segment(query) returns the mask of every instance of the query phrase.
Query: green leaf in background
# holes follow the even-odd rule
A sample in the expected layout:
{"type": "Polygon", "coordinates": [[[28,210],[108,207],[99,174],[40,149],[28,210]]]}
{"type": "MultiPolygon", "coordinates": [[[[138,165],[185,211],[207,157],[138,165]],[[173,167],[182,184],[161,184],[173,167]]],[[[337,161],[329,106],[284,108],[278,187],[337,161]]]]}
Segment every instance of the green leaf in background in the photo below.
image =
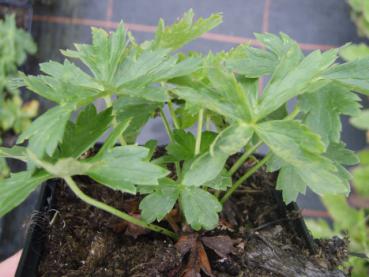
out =
{"type": "Polygon", "coordinates": [[[329,223],[324,219],[317,219],[319,220],[313,219],[305,219],[305,221],[309,231],[311,232],[314,238],[331,238],[337,234],[329,225],[329,223]]]}
{"type": "Polygon", "coordinates": [[[336,84],[330,84],[325,86],[317,91],[300,96],[299,101],[302,110],[305,114],[303,121],[310,129],[321,136],[323,142],[324,142],[327,147],[331,141],[337,143],[340,141],[340,134],[342,130],[340,115],[349,115],[353,116],[359,113],[361,107],[359,97],[345,88],[336,84]]]}
{"type": "Polygon", "coordinates": [[[64,134],[65,129],[68,121],[72,112],[73,107],[69,106],[62,105],[50,109],[42,115],[35,120],[26,131],[21,134],[17,142],[20,143],[24,142],[27,138],[29,141],[29,149],[35,154],[39,157],[46,153],[50,156],[53,154],[58,144],[62,141],[64,134]]]}
{"type": "Polygon", "coordinates": [[[352,172],[353,176],[353,182],[355,189],[359,194],[361,196],[365,197],[369,196],[369,150],[366,149],[359,152],[360,164],[360,166],[355,168],[352,172]]]}
{"type": "Polygon", "coordinates": [[[346,197],[337,195],[334,196],[330,195],[322,196],[322,200],[328,211],[330,215],[339,229],[348,229],[355,225],[359,223],[360,215],[360,211],[356,211],[348,205],[346,197]]]}
{"type": "Polygon", "coordinates": [[[232,155],[240,151],[240,149],[246,145],[251,139],[254,132],[252,128],[245,124],[242,123],[238,124],[233,124],[228,127],[221,132],[216,138],[212,144],[209,152],[213,155],[217,155],[218,152],[228,155],[232,155]]]}
{"type": "Polygon", "coordinates": [[[187,187],[181,192],[180,199],[180,204],[185,217],[188,224],[196,231],[200,230],[202,228],[206,230],[210,230],[216,227],[219,219],[218,214],[222,209],[222,206],[219,202],[217,198],[208,192],[202,189],[194,187],[187,187]]]}
{"type": "Polygon", "coordinates": [[[363,196],[369,196],[369,165],[364,165],[366,166],[361,166],[357,168],[354,169],[352,173],[353,175],[353,180],[355,187],[355,188],[360,195],[363,196]]]}
{"type": "Polygon", "coordinates": [[[164,177],[168,174],[167,170],[151,163],[146,160],[149,153],[149,149],[138,146],[131,145],[127,146],[116,147],[105,153],[98,161],[94,161],[93,167],[87,171],[87,175],[104,185],[116,190],[119,190],[135,194],[136,190],[135,184],[144,185],[158,185],[158,179],[164,177]]]}
{"type": "Polygon", "coordinates": [[[179,191],[175,184],[171,184],[171,180],[169,178],[169,182],[164,179],[159,181],[159,186],[155,187],[155,191],[146,196],[140,203],[141,216],[143,220],[145,220],[148,224],[156,220],[161,221],[173,208],[179,196],[179,191]]]}
{"type": "Polygon", "coordinates": [[[195,138],[192,133],[184,131],[185,130],[173,130],[173,132],[172,141],[168,144],[166,148],[168,155],[170,155],[173,159],[178,161],[183,160],[189,160],[193,158],[194,156],[195,143],[195,138]]]}
{"type": "Polygon", "coordinates": [[[369,70],[368,72],[369,64],[369,57],[358,60],[356,60],[347,63],[336,65],[326,70],[322,76],[322,78],[336,82],[343,86],[345,86],[353,90],[369,95],[369,70]]]}
{"type": "Polygon", "coordinates": [[[349,61],[353,61],[355,60],[364,58],[369,56],[369,47],[363,43],[358,44],[350,45],[343,47],[340,51],[340,55],[344,60],[349,61]]]}
{"type": "Polygon", "coordinates": [[[170,49],[175,50],[192,41],[219,25],[222,21],[222,17],[220,13],[213,14],[209,17],[205,19],[199,18],[195,23],[193,20],[194,14],[192,9],[184,14],[184,16],[171,26],[165,27],[164,21],[161,18],[156,32],[154,42],[153,40],[151,48],[166,48],[170,49]]]}
{"type": "Polygon", "coordinates": [[[111,108],[107,109],[100,113],[97,113],[95,106],[91,104],[81,111],[75,123],[70,121],[67,123],[62,144],[60,146],[60,157],[72,157],[77,158],[95,144],[100,137],[106,132],[113,118],[111,114],[112,110],[111,108]]]}
{"type": "Polygon", "coordinates": [[[30,172],[26,171],[24,172],[16,173],[11,175],[10,178],[0,181],[0,218],[23,202],[40,184],[50,178],[50,175],[43,173],[32,176],[30,172]]]}
{"type": "Polygon", "coordinates": [[[360,114],[355,117],[351,118],[351,122],[355,127],[360,129],[369,130],[369,110],[365,110],[360,113],[360,114]]]}
{"type": "Polygon", "coordinates": [[[127,118],[131,118],[131,122],[124,132],[124,137],[127,143],[135,143],[138,135],[143,127],[148,121],[152,117],[155,115],[157,109],[163,105],[161,103],[157,103],[138,98],[125,96],[120,96],[114,103],[113,107],[118,121],[119,122],[126,120],[127,118]]]}
{"type": "MultiPolygon", "coordinates": [[[[38,48],[32,38],[31,34],[21,28],[17,28],[15,14],[12,15],[5,15],[5,19],[1,21],[0,26],[0,37],[1,51],[0,68],[2,68],[2,73],[6,75],[12,75],[17,71],[17,67],[23,64],[26,59],[28,54],[34,54],[38,48]]],[[[4,89],[0,86],[1,91],[4,89]]]]}
{"type": "Polygon", "coordinates": [[[194,186],[198,187],[216,178],[223,169],[228,156],[221,153],[213,156],[209,152],[205,152],[205,153],[197,157],[192,163],[188,170],[184,172],[183,180],[182,183],[187,186],[194,186]]]}

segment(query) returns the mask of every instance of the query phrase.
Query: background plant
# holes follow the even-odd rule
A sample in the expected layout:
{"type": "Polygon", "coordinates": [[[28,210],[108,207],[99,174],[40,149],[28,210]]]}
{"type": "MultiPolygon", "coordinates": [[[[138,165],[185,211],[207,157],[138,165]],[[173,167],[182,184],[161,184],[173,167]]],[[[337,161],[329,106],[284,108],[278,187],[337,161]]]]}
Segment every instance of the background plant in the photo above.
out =
{"type": "MultiPolygon", "coordinates": [[[[0,143],[2,143],[2,138],[5,132],[13,132],[16,134],[20,133],[28,127],[31,121],[30,119],[36,116],[38,108],[38,102],[34,101],[28,102],[24,106],[19,94],[19,90],[10,84],[10,80],[16,76],[18,67],[24,63],[28,54],[32,54],[36,52],[36,46],[29,34],[23,30],[16,27],[15,19],[15,15],[9,15],[5,17],[5,19],[0,21],[0,143]]],[[[9,174],[9,170],[4,159],[0,159],[0,178],[7,176],[9,174]]]]}
{"type": "Polygon", "coordinates": [[[92,28],[92,44],[75,44],[76,50],[61,51],[67,59],[62,63],[51,61],[40,65],[42,74],[38,76],[23,76],[18,82],[39,95],[57,104],[40,117],[19,137],[18,143],[28,140],[28,147],[0,148],[1,156],[26,161],[28,170],[14,174],[0,184],[0,215],[5,214],[20,203],[43,182],[54,177],[62,178],[73,192],[84,201],[130,222],[175,238],[177,234],[152,222],[163,220],[174,207],[178,207],[188,225],[195,230],[216,228],[222,205],[243,182],[265,164],[270,171],[280,170],[276,188],[282,190],[285,203],[293,201],[309,187],[318,194],[348,194],[350,174],[343,166],[357,163],[357,156],[346,148],[340,137],[341,128],[340,114],[357,115],[360,109],[359,98],[353,91],[369,94],[369,58],[336,65],[338,48],[326,52],[314,51],[305,57],[298,44],[285,34],[256,34],[257,39],[266,47],[261,49],[242,45],[228,52],[204,55],[199,53],[175,54],[178,49],[221,23],[221,16],[218,14],[193,22],[193,14],[190,10],[177,23],[167,28],[161,19],[153,40],[138,44],[122,24],[111,34],[101,29],[92,28]],[[112,189],[145,196],[140,204],[141,218],[134,217],[86,195],[73,180],[74,175],[85,175],[112,189]],[[160,117],[170,140],[165,156],[152,160],[157,142],[149,140],[143,147],[134,144],[140,131],[149,119],[156,116],[160,117]],[[254,162],[249,170],[237,180],[232,180],[232,175],[263,143],[269,147],[269,152],[262,160],[254,162]],[[100,150],[91,158],[84,155],[110,127],[112,130],[100,150]],[[225,165],[228,157],[243,150],[243,154],[230,169],[225,165]],[[98,113],[93,104],[97,99],[104,99],[107,107],[98,113]],[[259,79],[268,75],[269,80],[261,95],[258,91],[259,79]],[[77,59],[89,69],[88,74],[68,59],[77,59]],[[174,165],[176,176],[169,178],[168,165],[174,165]],[[286,106],[296,97],[297,101],[290,112],[286,106]],[[192,126],[198,127],[195,135],[187,131],[192,126]],[[163,109],[166,104],[169,111],[170,121],[163,109]],[[77,120],[71,121],[71,115],[78,112],[77,120]],[[122,146],[113,147],[118,140],[122,146]]]}
{"type": "MultiPolygon", "coordinates": [[[[348,236],[350,240],[350,251],[353,253],[346,265],[352,267],[352,276],[366,276],[369,272],[369,264],[368,260],[369,254],[369,233],[368,220],[369,208],[358,208],[352,207],[344,197],[337,195],[335,196],[323,196],[322,200],[332,218],[333,222],[332,228],[324,219],[316,220],[308,220],[307,223],[309,228],[315,237],[322,238],[329,238],[337,235],[343,237],[348,236]]],[[[356,194],[365,199],[369,199],[369,151],[367,148],[359,153],[361,165],[353,169],[353,186],[356,194]]],[[[364,130],[369,131],[369,110],[365,110],[351,120],[354,126],[364,130]]]]}
{"type": "MultiPolygon", "coordinates": [[[[364,0],[347,0],[351,8],[351,18],[356,25],[357,26],[358,34],[363,37],[369,38],[369,5],[368,1],[364,0]]],[[[352,60],[369,56],[369,48],[364,42],[359,44],[353,44],[346,47],[341,50],[341,55],[345,60],[352,61],[352,60]]]]}

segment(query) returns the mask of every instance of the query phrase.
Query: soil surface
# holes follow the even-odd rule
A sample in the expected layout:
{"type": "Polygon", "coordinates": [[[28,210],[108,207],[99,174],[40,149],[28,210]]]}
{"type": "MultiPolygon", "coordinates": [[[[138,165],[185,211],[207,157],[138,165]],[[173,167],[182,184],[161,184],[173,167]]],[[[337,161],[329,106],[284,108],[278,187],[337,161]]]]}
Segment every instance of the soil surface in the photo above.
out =
{"type": "MultiPolygon", "coordinates": [[[[162,277],[181,276],[189,277],[208,276],[289,276],[347,276],[336,268],[347,258],[347,243],[337,238],[330,240],[316,240],[314,254],[310,251],[295,229],[293,223],[300,215],[297,211],[287,213],[280,209],[280,203],[274,189],[275,175],[266,173],[264,169],[259,171],[243,185],[224,207],[219,225],[215,230],[199,234],[191,233],[183,234],[177,243],[166,237],[131,226],[117,218],[87,205],[75,197],[65,184],[59,184],[56,188],[54,210],[46,214],[38,214],[36,224],[44,224],[45,228],[45,246],[39,267],[39,276],[51,277],[56,276],[129,276],[162,277]]],[[[75,179],[82,190],[88,194],[117,208],[138,216],[137,205],[137,198],[101,186],[86,178],[79,177],[75,179]]],[[[237,173],[242,174],[250,165],[249,161],[237,173]]],[[[170,228],[168,222],[162,222],[163,226],[170,228]]],[[[235,157],[231,157],[229,164],[233,163],[235,157]]]]}

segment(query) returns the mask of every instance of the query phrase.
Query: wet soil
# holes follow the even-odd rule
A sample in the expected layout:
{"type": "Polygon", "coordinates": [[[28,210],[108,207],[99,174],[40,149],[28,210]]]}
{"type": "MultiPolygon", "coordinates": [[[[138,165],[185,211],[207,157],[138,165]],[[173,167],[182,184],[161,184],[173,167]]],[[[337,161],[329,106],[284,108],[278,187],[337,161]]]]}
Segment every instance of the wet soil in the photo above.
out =
{"type": "MultiPolygon", "coordinates": [[[[161,276],[165,277],[178,276],[194,277],[201,276],[217,276],[221,277],[238,276],[347,276],[336,268],[347,258],[347,242],[336,238],[329,240],[315,240],[315,253],[308,250],[306,243],[295,230],[293,222],[300,214],[296,211],[285,214],[280,210],[280,204],[277,200],[274,188],[275,176],[262,169],[243,185],[224,207],[219,225],[215,230],[194,235],[207,255],[212,273],[204,270],[199,273],[184,270],[191,262],[192,256],[183,254],[172,240],[159,234],[143,232],[127,225],[119,219],[85,204],[75,197],[71,191],[61,182],[56,187],[54,210],[37,215],[35,223],[45,226],[45,238],[45,246],[39,267],[39,276],[49,277],[58,276],[141,276],[152,277],[161,276]]],[[[136,198],[98,185],[86,178],[78,177],[76,181],[84,192],[119,209],[131,212],[137,202],[136,198]]],[[[249,166],[247,162],[237,174],[242,174],[249,166]]],[[[170,228],[166,222],[162,222],[163,226],[170,228]]],[[[235,157],[230,159],[229,164],[233,163],[235,157]]]]}

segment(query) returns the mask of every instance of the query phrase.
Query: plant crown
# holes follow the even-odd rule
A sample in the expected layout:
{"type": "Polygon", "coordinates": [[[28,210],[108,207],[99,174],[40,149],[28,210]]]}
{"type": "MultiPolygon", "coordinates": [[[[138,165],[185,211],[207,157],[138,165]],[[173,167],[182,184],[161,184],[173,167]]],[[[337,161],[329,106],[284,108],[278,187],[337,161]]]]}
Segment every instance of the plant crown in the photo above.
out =
{"type": "Polygon", "coordinates": [[[57,177],[63,178],[71,189],[84,201],[138,225],[175,237],[174,233],[151,222],[163,220],[177,203],[187,223],[195,230],[216,228],[222,205],[237,188],[260,167],[266,164],[269,171],[279,171],[277,189],[282,190],[285,203],[295,201],[299,193],[304,193],[307,187],[319,194],[348,194],[350,174],[343,166],[358,163],[356,155],[346,148],[340,137],[341,130],[340,115],[357,115],[360,110],[360,99],[353,91],[369,94],[369,58],[343,64],[336,64],[338,48],[324,52],[314,51],[305,57],[298,44],[285,34],[256,34],[256,38],[265,47],[256,48],[244,44],[226,52],[203,54],[193,52],[176,54],[178,49],[220,24],[222,19],[220,14],[213,14],[209,18],[193,21],[193,13],[190,9],[177,23],[167,27],[161,19],[153,40],[138,44],[121,23],[115,32],[109,33],[101,29],[92,28],[92,44],[75,44],[75,50],[61,51],[67,59],[62,63],[52,61],[39,65],[43,74],[36,76],[23,76],[18,82],[37,94],[55,103],[54,107],[36,119],[19,138],[18,144],[28,140],[28,147],[1,148],[0,152],[3,157],[19,159],[27,162],[28,170],[13,175],[0,183],[0,215],[4,215],[19,204],[44,181],[57,177]],[[145,195],[140,204],[141,220],[89,197],[81,191],[71,177],[76,175],[87,175],[106,187],[128,193],[145,195]],[[160,116],[170,139],[165,156],[152,160],[157,143],[151,140],[141,147],[134,142],[149,118],[160,116]],[[250,155],[265,143],[270,151],[261,161],[255,162],[248,172],[238,180],[232,180],[232,176],[250,155]],[[86,158],[84,154],[109,128],[113,129],[95,156],[86,158]],[[243,154],[231,169],[226,168],[226,161],[232,155],[243,150],[243,154]],[[106,100],[106,108],[98,113],[93,103],[100,98],[106,100]],[[259,80],[267,75],[270,79],[260,95],[259,80]],[[176,177],[169,177],[168,164],[175,164],[176,177]],[[89,70],[88,74],[71,60],[81,61],[89,70]],[[287,108],[287,104],[297,97],[292,113],[287,108]],[[197,125],[197,132],[194,136],[187,128],[197,125]],[[171,122],[163,110],[168,105],[171,122]],[[77,120],[71,121],[71,115],[78,112],[77,120]],[[113,147],[118,141],[122,146],[113,147]]]}

